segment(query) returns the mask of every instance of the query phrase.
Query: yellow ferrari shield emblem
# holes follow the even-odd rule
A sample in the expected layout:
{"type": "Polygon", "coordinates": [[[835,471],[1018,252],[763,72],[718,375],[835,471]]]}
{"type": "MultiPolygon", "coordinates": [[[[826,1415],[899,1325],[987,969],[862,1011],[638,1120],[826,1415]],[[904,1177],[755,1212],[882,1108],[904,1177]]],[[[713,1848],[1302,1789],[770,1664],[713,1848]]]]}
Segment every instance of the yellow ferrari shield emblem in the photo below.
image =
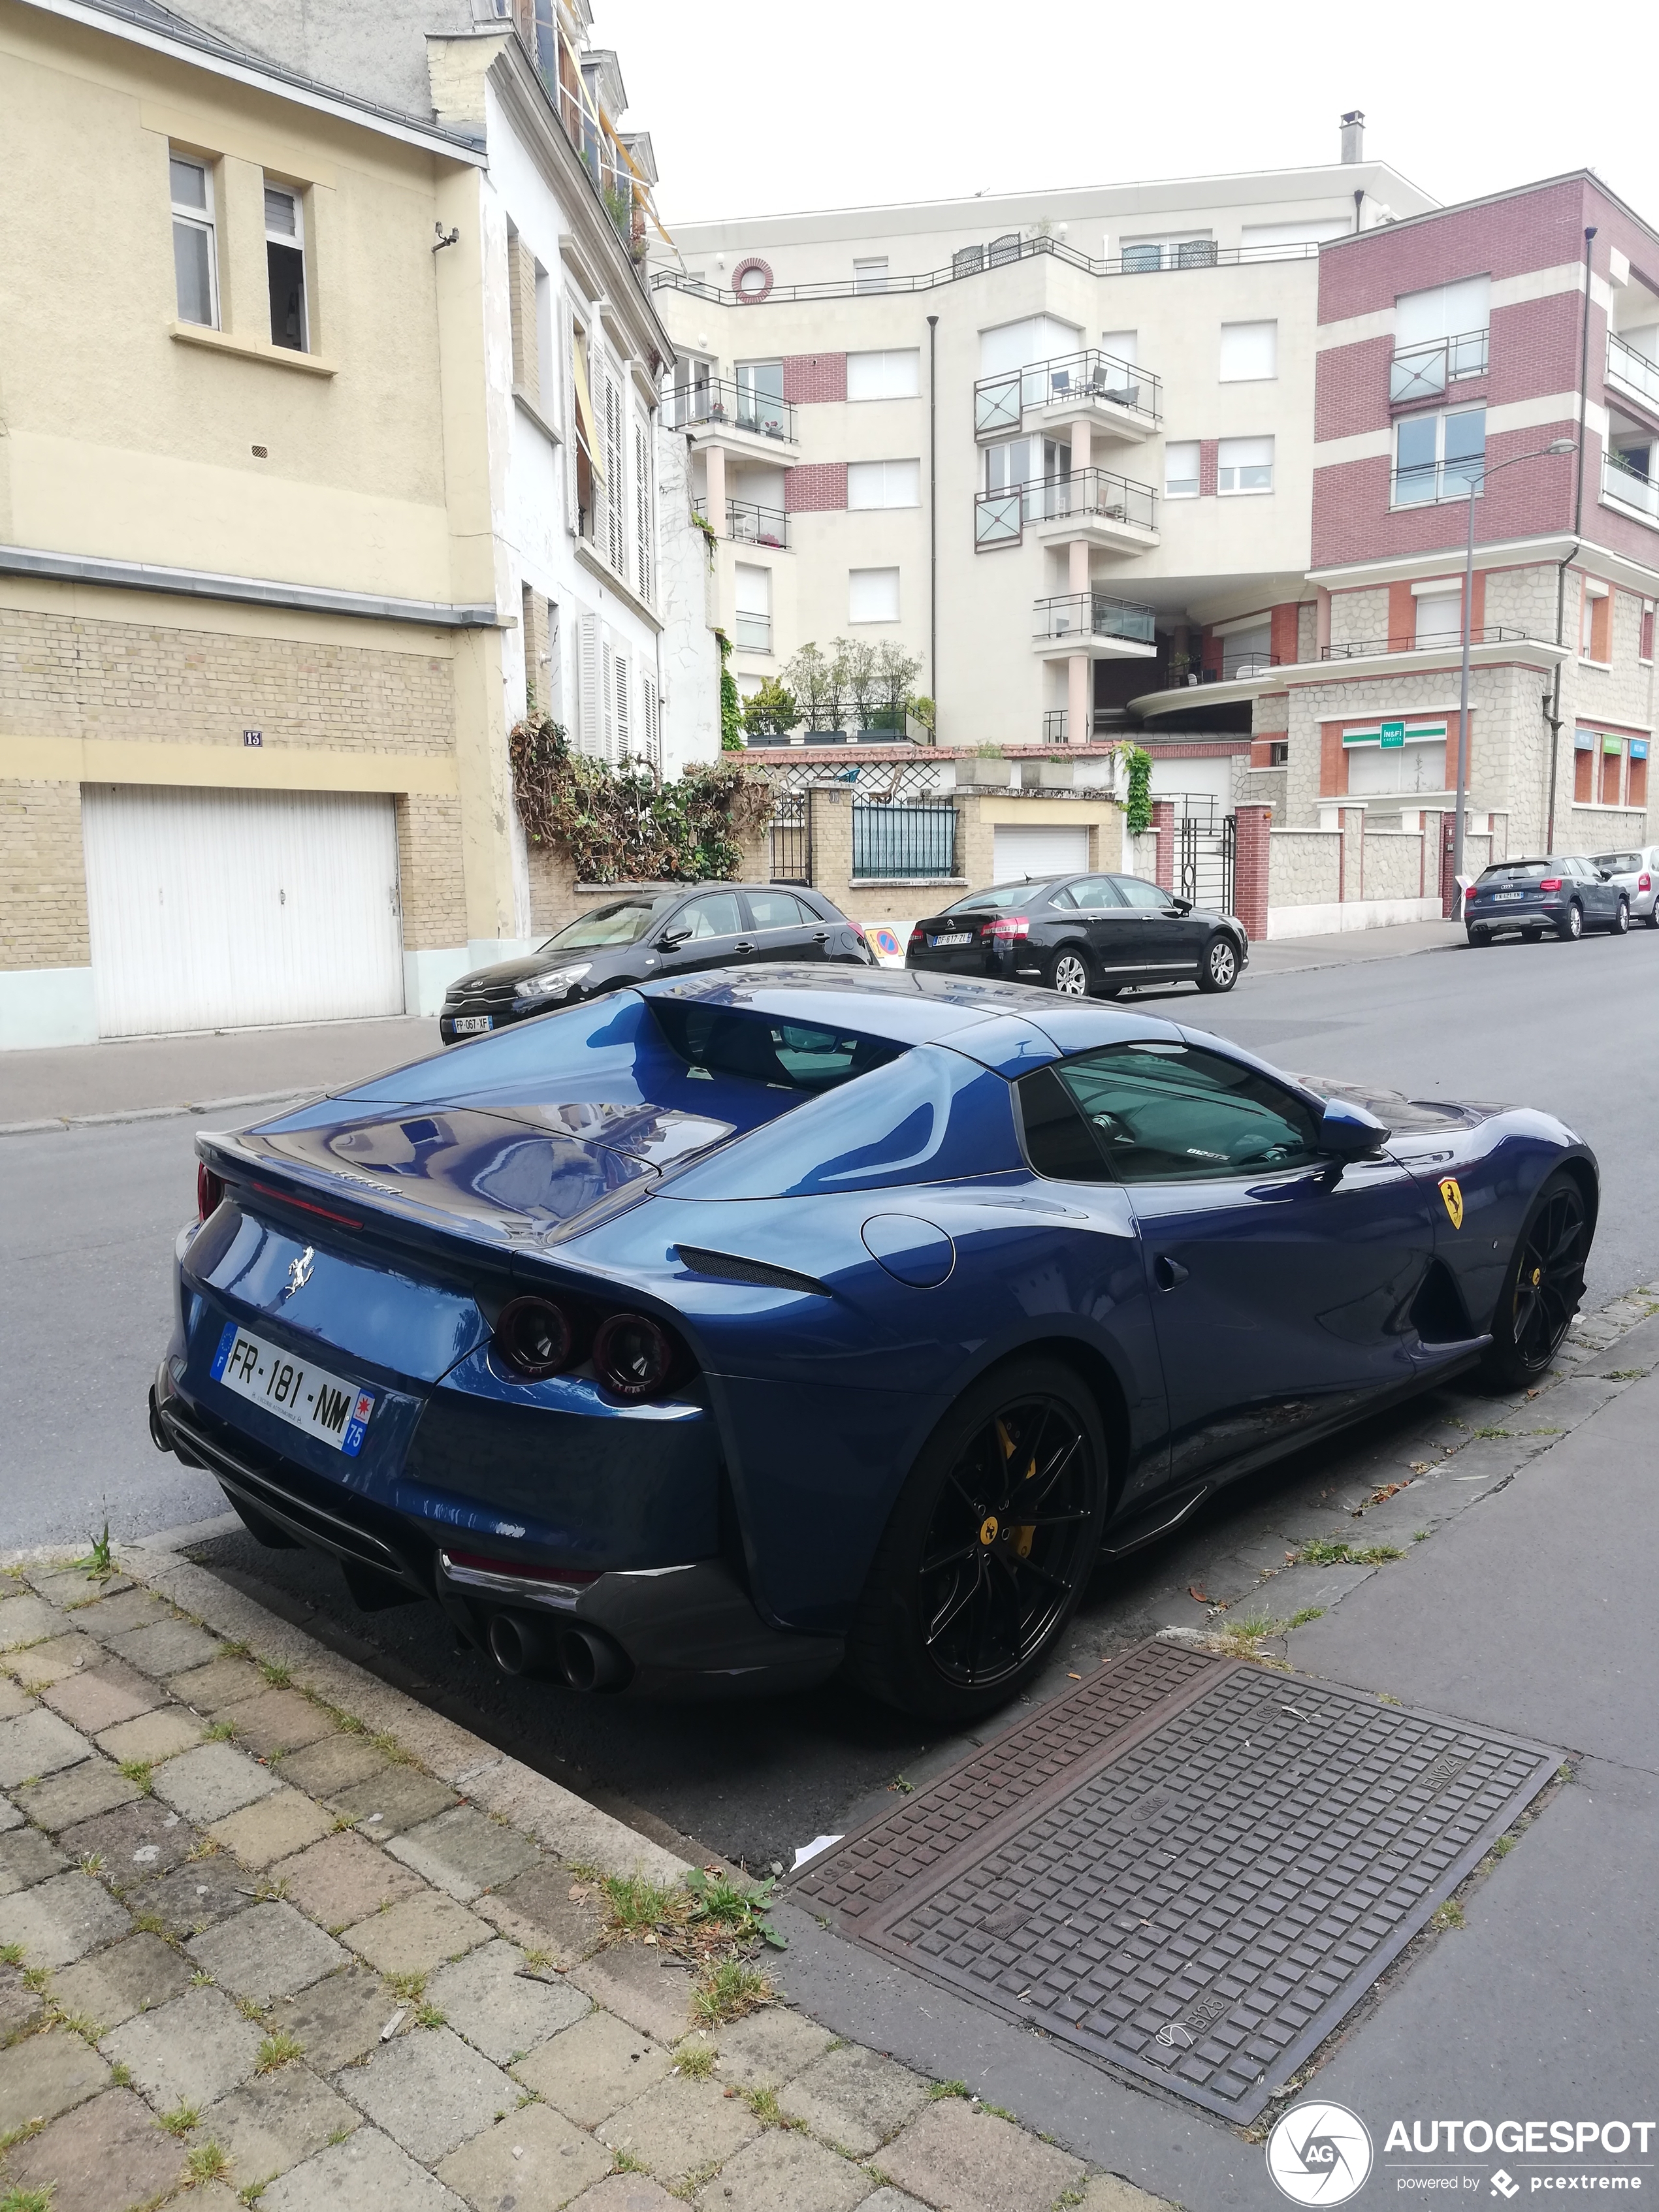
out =
{"type": "Polygon", "coordinates": [[[1461,1229],[1464,1214],[1463,1199],[1459,1182],[1455,1177],[1448,1176],[1441,1179],[1438,1186],[1446,1210],[1454,1229],[1461,1229]]]}
{"type": "Polygon", "coordinates": [[[988,1547],[996,1541],[999,1532],[999,1524],[995,1516],[988,1515],[983,1521],[980,1531],[980,1540],[981,1544],[988,1547]]]}

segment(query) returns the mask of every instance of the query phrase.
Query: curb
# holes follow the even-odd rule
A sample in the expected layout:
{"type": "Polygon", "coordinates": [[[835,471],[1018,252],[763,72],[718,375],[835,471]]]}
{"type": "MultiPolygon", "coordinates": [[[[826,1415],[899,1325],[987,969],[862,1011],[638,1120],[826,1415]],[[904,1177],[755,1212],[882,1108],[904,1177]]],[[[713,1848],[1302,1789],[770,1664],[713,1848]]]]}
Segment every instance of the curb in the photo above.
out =
{"type": "Polygon", "coordinates": [[[47,1117],[0,1124],[0,1137],[104,1127],[187,1115],[210,1115],[261,1105],[299,1105],[327,1094],[314,1087],[299,1091],[287,1090],[155,1107],[125,1109],[88,1115],[47,1117]]]}
{"type": "MultiPolygon", "coordinates": [[[[388,1734],[424,1768],[483,1811],[520,1827],[567,1863],[591,1863],[615,1875],[642,1874],[659,1882],[678,1882],[689,1863],[518,1760],[325,1647],[294,1626],[179,1555],[178,1545],[198,1540],[217,1524],[212,1521],[124,1544],[119,1552],[120,1571],[161,1595],[226,1640],[244,1642],[257,1659],[288,1667],[296,1684],[361,1721],[372,1735],[388,1734]]],[[[65,1547],[54,1544],[4,1555],[19,1564],[63,1556],[65,1547]]]]}

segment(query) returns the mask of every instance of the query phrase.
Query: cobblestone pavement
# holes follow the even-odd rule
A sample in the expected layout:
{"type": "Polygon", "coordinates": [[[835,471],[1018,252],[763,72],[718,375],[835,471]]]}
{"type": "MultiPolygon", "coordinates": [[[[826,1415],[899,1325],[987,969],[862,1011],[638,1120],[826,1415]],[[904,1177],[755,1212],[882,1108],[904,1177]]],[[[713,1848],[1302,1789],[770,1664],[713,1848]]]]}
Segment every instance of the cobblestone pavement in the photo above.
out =
{"type": "Polygon", "coordinates": [[[186,1562],[136,1547],[115,1573],[33,1557],[9,1568],[0,1594],[0,2212],[129,2212],[178,2200],[206,2212],[257,2203],[270,2212],[509,2212],[512,2207],[645,2212],[688,2201],[711,2212],[1153,2212],[1158,2203],[967,2095],[832,2033],[778,2002],[699,2027],[699,1978],[658,1947],[609,1932],[605,1877],[678,1885],[685,1869],[653,1844],[327,1651],[186,1562]]]}

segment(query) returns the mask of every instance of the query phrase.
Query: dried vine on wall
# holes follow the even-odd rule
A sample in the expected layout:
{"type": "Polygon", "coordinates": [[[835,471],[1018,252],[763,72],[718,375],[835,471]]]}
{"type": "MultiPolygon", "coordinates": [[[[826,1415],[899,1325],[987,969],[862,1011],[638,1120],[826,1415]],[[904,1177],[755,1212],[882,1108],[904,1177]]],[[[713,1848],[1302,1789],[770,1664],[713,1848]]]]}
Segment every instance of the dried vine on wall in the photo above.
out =
{"type": "Polygon", "coordinates": [[[630,763],[618,769],[572,750],[564,728],[550,718],[532,714],[512,727],[509,747],[516,805],[530,844],[560,848],[570,857],[580,882],[687,881],[731,878],[742,866],[741,840],[769,820],[774,801],[766,781],[732,761],[694,765],[673,781],[664,781],[647,762],[630,763]]]}

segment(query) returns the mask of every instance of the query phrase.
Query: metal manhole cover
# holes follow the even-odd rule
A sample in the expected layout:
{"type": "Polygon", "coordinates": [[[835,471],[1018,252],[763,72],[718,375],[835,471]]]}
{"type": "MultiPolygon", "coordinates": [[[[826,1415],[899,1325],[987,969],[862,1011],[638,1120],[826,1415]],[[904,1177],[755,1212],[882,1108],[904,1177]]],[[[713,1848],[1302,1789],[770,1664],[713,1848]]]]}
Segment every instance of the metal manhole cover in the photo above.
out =
{"type": "Polygon", "coordinates": [[[1556,1770],[1560,1753],[1455,1720],[1377,1704],[1369,1696],[1157,1643],[1136,1648],[817,1860],[793,1887],[863,1944],[1103,2062],[1238,2121],[1251,2119],[1327,2035],[1556,1770]]]}

